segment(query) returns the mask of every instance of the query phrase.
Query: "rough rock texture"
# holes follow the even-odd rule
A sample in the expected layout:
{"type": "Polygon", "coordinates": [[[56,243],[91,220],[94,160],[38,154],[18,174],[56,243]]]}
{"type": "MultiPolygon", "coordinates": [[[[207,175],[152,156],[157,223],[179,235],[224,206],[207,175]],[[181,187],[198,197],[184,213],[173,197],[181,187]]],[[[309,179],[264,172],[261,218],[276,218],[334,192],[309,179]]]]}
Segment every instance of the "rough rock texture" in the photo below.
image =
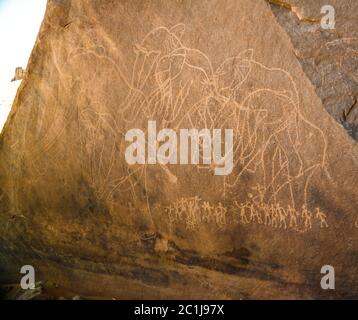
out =
{"type": "Polygon", "coordinates": [[[358,34],[358,2],[354,0],[329,0],[319,0],[315,1],[305,0],[283,1],[280,6],[272,0],[272,9],[279,22],[290,37],[295,50],[295,54],[307,75],[313,84],[326,109],[349,133],[354,139],[358,140],[358,34]],[[321,28],[321,8],[325,5],[330,5],[334,7],[336,12],[336,24],[334,30],[325,30],[321,28]]]}
{"type": "MultiPolygon", "coordinates": [[[[4,284],[18,282],[20,266],[28,264],[35,266],[38,281],[44,281],[44,288],[56,295],[110,298],[207,298],[234,299],[277,298],[354,298],[358,296],[357,261],[358,145],[327,112],[322,103],[325,93],[342,102],[348,97],[340,91],[338,96],[312,81],[316,73],[307,71],[306,60],[297,56],[298,46],[295,32],[288,32],[277,22],[292,23],[264,0],[153,1],[53,0],[48,3],[46,15],[23,82],[0,139],[0,275],[4,284]],[[214,175],[212,165],[127,165],[124,156],[126,148],[125,133],[132,128],[147,129],[147,120],[156,120],[158,128],[234,128],[234,169],[232,174],[222,177],[214,175]],[[336,290],[325,291],[320,288],[321,266],[333,265],[336,272],[336,290]]],[[[348,70],[343,80],[348,82],[352,75],[348,70]]],[[[331,65],[329,57],[321,63],[331,65]]]]}

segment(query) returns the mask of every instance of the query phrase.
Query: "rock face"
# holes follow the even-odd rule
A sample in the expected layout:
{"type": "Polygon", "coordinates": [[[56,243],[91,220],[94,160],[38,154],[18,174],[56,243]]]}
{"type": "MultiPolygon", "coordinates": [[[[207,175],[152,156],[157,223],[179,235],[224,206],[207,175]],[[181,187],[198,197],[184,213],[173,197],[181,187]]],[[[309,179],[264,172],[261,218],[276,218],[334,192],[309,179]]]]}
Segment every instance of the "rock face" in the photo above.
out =
{"type": "MultiPolygon", "coordinates": [[[[340,68],[332,61],[337,54],[325,46],[317,72],[324,72],[326,65],[336,71],[327,74],[336,85],[332,93],[310,68],[315,61],[300,57],[305,50],[315,50],[311,45],[330,35],[320,30],[311,38],[299,37],[300,24],[280,9],[263,0],[153,1],[113,1],[51,0],[48,4],[47,12],[26,73],[0,140],[0,272],[3,283],[18,282],[21,265],[34,265],[38,281],[43,281],[45,290],[93,298],[209,298],[232,299],[281,298],[356,298],[358,294],[357,264],[358,192],[355,183],[358,178],[358,145],[324,108],[340,102],[331,114],[336,115],[349,105],[347,96],[356,89],[355,56],[341,41],[337,50],[347,50],[349,67],[339,80],[340,68]],[[233,173],[216,177],[213,165],[193,165],[127,164],[125,157],[127,132],[135,127],[146,132],[149,120],[156,121],[157,129],[232,129],[234,134],[233,173]],[[323,265],[333,265],[336,275],[336,290],[321,290],[321,270],[323,265]],[[338,86],[347,84],[347,95],[338,86]],[[325,101],[325,94],[334,100],[325,101]]],[[[296,1],[298,6],[305,6],[309,1],[296,1]]],[[[345,9],[337,0],[337,7],[345,9]]]]}
{"type": "Polygon", "coordinates": [[[349,133],[354,139],[358,141],[358,107],[357,103],[358,95],[358,33],[357,22],[358,2],[353,0],[341,1],[330,1],[320,0],[316,1],[302,0],[284,1],[286,6],[279,6],[271,0],[273,11],[279,22],[290,37],[295,50],[295,55],[300,62],[306,74],[316,88],[317,93],[321,99],[325,108],[349,133]],[[326,5],[331,5],[336,11],[335,28],[331,30],[321,29],[321,8],[326,5]]]}
{"type": "Polygon", "coordinates": [[[12,82],[16,81],[21,80],[25,77],[25,70],[22,69],[24,68],[18,67],[15,70],[15,74],[12,80],[10,81],[12,82]]]}

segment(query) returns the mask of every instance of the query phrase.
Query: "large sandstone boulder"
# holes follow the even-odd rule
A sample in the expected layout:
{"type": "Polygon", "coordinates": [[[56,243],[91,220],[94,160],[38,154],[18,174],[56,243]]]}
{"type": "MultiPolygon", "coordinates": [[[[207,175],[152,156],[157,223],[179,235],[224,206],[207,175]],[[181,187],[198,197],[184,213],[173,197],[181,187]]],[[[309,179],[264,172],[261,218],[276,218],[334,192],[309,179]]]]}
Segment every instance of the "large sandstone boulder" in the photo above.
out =
{"type": "MultiPolygon", "coordinates": [[[[21,265],[33,265],[48,294],[109,298],[204,298],[237,299],[274,298],[337,298],[358,297],[357,267],[358,193],[355,183],[358,178],[358,145],[323,107],[326,86],[314,86],[314,72],[307,71],[306,60],[297,57],[296,51],[309,41],[290,33],[282,23],[292,23],[279,10],[289,10],[263,0],[153,1],[115,1],[49,0],[45,17],[23,81],[0,139],[0,273],[3,283],[18,282],[21,265]],[[216,176],[212,165],[130,165],[125,161],[126,132],[136,127],[146,132],[149,121],[156,121],[158,129],[171,128],[177,132],[183,128],[234,129],[234,172],[225,176],[216,176]],[[321,290],[322,265],[333,265],[336,273],[336,290],[321,290]]],[[[296,1],[298,6],[304,6],[310,1],[296,1]]],[[[338,99],[346,99],[345,93],[340,91],[338,99]]],[[[347,71],[347,77],[357,77],[347,71]]]]}

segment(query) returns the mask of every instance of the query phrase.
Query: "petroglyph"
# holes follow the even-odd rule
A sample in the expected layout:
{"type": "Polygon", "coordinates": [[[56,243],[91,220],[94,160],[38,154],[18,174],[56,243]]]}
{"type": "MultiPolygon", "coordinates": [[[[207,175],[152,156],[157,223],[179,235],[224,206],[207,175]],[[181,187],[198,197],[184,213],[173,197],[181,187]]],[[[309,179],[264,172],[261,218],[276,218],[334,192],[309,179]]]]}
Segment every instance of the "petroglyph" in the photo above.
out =
{"type": "Polygon", "coordinates": [[[121,112],[128,123],[140,123],[144,119],[154,119],[164,127],[170,127],[175,130],[187,125],[194,127],[215,128],[233,127],[236,141],[234,153],[236,171],[224,182],[227,188],[235,188],[244,174],[249,173],[262,178],[262,196],[268,201],[274,200],[281,193],[288,191],[291,195],[288,203],[295,208],[295,199],[293,190],[299,183],[305,198],[309,184],[309,180],[318,170],[325,169],[326,161],[326,140],[321,130],[305,118],[299,108],[299,95],[295,84],[289,73],[281,69],[269,68],[254,60],[254,50],[248,50],[226,60],[215,70],[208,56],[199,50],[187,47],[182,43],[181,38],[185,29],[184,25],[177,25],[170,29],[163,27],[156,28],[147,35],[141,43],[135,45],[135,60],[132,77],[129,87],[129,93],[121,112]],[[322,147],[314,158],[304,159],[302,155],[302,147],[314,135],[320,138],[322,147]],[[276,105],[268,104],[268,99],[276,101],[276,105]],[[264,78],[276,80],[262,83],[264,78]],[[247,83],[250,76],[250,89],[247,83]]]}
{"type": "MultiPolygon", "coordinates": [[[[321,28],[308,30],[308,24],[294,20],[293,32],[308,43],[317,45],[299,50],[271,12],[276,9],[263,1],[162,1],[80,1],[48,1],[46,14],[23,80],[0,140],[0,220],[1,278],[9,283],[18,275],[22,264],[35,262],[38,274],[44,275],[46,283],[63,284],[59,289],[85,297],[128,299],[293,299],[350,298],[358,295],[356,261],[358,226],[356,207],[357,191],[355,187],[358,152],[355,143],[324,109],[324,96],[331,102],[346,95],[345,84],[354,86],[354,61],[356,57],[355,40],[351,40],[356,34],[337,29],[337,33],[322,32],[321,28]],[[210,130],[221,131],[221,157],[225,152],[225,130],[233,130],[232,172],[226,176],[215,175],[215,168],[220,168],[212,153],[210,162],[204,162],[204,141],[199,147],[199,161],[192,161],[191,142],[187,165],[180,162],[181,130],[210,130]],[[125,155],[128,145],[124,135],[135,127],[145,135],[145,164],[128,164],[125,155]],[[322,264],[332,265],[338,271],[341,285],[335,291],[325,292],[318,289],[322,264]],[[175,132],[178,150],[176,163],[166,163],[165,140],[157,137],[165,128],[175,132]],[[149,122],[155,122],[157,138],[151,150],[156,148],[157,164],[148,155],[149,122]],[[314,80],[309,78],[304,66],[325,70],[325,79],[313,72],[314,80]],[[333,75],[327,65],[334,63],[332,70],[348,72],[347,78],[333,75]],[[314,91],[323,81],[323,97],[314,91]],[[300,61],[298,55],[314,55],[307,61],[300,61]],[[336,60],[329,59],[330,52],[336,60]]],[[[355,122],[357,109],[354,95],[341,110],[349,124],[355,122]]],[[[311,1],[295,0],[311,8],[311,1]]],[[[336,1],[338,10],[348,11],[336,1]]],[[[343,25],[344,16],[336,21],[343,25]]],[[[353,6],[356,0],[346,0],[353,6]]]]}
{"type": "MultiPolygon", "coordinates": [[[[289,230],[303,233],[318,228],[325,229],[329,228],[326,215],[317,207],[313,213],[304,204],[300,210],[295,209],[290,206],[284,207],[278,203],[269,205],[265,204],[258,205],[251,202],[242,203],[238,201],[234,201],[234,205],[226,207],[221,202],[214,204],[207,201],[203,200],[196,196],[191,198],[182,198],[176,201],[172,204],[163,208],[163,212],[167,215],[171,230],[182,223],[187,230],[195,231],[202,225],[213,225],[221,229],[226,227],[240,224],[244,226],[251,225],[260,225],[279,230],[289,230]]],[[[162,210],[158,206],[156,210],[162,210]]]]}
{"type": "MultiPolygon", "coordinates": [[[[148,195],[149,188],[148,165],[132,166],[125,162],[125,132],[136,127],[144,130],[148,120],[156,121],[158,128],[168,128],[177,131],[183,128],[234,129],[234,170],[229,176],[222,178],[221,196],[224,200],[229,195],[233,196],[243,177],[252,176],[261,184],[251,191],[252,195],[251,203],[256,209],[261,202],[268,207],[260,210],[260,215],[253,210],[252,220],[283,228],[296,225],[296,217],[284,219],[279,209],[276,216],[264,212],[278,205],[288,211],[293,210],[300,211],[307,202],[311,179],[319,172],[328,173],[326,163],[327,141],[321,129],[307,119],[301,109],[299,93],[291,75],[283,69],[268,67],[255,60],[254,50],[249,49],[214,64],[204,52],[186,45],[182,40],[185,30],[185,25],[179,24],[169,28],[161,26],[150,31],[142,40],[133,44],[133,57],[127,61],[134,61],[131,66],[125,66],[122,60],[118,61],[100,45],[74,50],[59,69],[64,75],[78,59],[96,59],[117,73],[118,81],[117,85],[121,87],[117,114],[113,114],[106,106],[88,105],[80,98],[77,108],[68,108],[62,117],[57,117],[48,127],[59,132],[50,136],[55,138],[39,140],[37,151],[41,153],[49,150],[67,127],[62,121],[70,121],[77,113],[79,121],[79,147],[84,158],[83,168],[88,174],[91,186],[97,198],[111,206],[116,196],[127,193],[136,198],[144,189],[149,215],[151,211],[148,195]],[[305,152],[313,136],[319,142],[314,153],[305,152]],[[124,72],[131,68],[131,72],[124,72]]],[[[158,169],[166,180],[175,182],[179,186],[182,179],[175,176],[169,168],[159,165],[158,169]]],[[[211,174],[215,167],[203,164],[198,166],[192,176],[205,174],[205,170],[211,174]]],[[[92,104],[107,98],[95,91],[86,93],[91,97],[92,104]]],[[[94,78],[90,70],[84,70],[84,79],[94,78]]],[[[305,229],[310,229],[312,221],[307,217],[305,229]]],[[[35,167],[37,157],[33,156],[35,167]]],[[[252,210],[246,207],[242,211],[252,210]]],[[[195,225],[195,221],[190,220],[191,224],[195,225]]]]}

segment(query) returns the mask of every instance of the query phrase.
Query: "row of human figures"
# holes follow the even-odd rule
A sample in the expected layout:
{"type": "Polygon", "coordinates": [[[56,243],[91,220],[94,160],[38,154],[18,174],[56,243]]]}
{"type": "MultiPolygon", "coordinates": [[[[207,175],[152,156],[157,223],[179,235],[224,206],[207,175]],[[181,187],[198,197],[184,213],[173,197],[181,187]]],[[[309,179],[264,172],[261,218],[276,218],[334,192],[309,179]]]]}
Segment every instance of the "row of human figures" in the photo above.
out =
{"type": "Polygon", "coordinates": [[[171,226],[184,221],[186,228],[192,230],[197,228],[202,224],[208,224],[213,223],[220,227],[223,227],[229,224],[255,225],[261,225],[277,229],[289,230],[289,229],[301,232],[307,231],[317,226],[323,229],[329,227],[327,220],[327,215],[318,208],[313,211],[309,210],[305,204],[299,210],[289,205],[285,207],[278,203],[263,204],[265,203],[258,204],[250,202],[242,203],[235,201],[234,206],[226,207],[220,202],[217,204],[212,204],[207,201],[203,201],[198,197],[184,198],[178,200],[165,208],[165,212],[167,213],[171,226]]]}
{"type": "Polygon", "coordinates": [[[313,222],[318,222],[321,229],[322,228],[328,228],[327,218],[326,214],[322,212],[320,208],[316,208],[313,212],[308,209],[306,205],[302,205],[302,209],[298,210],[289,205],[286,207],[281,206],[280,203],[272,204],[265,204],[255,205],[252,203],[243,203],[239,204],[235,202],[237,208],[239,209],[240,223],[245,224],[262,224],[267,226],[271,226],[275,228],[292,229],[299,231],[306,231],[313,228],[313,222]]]}

